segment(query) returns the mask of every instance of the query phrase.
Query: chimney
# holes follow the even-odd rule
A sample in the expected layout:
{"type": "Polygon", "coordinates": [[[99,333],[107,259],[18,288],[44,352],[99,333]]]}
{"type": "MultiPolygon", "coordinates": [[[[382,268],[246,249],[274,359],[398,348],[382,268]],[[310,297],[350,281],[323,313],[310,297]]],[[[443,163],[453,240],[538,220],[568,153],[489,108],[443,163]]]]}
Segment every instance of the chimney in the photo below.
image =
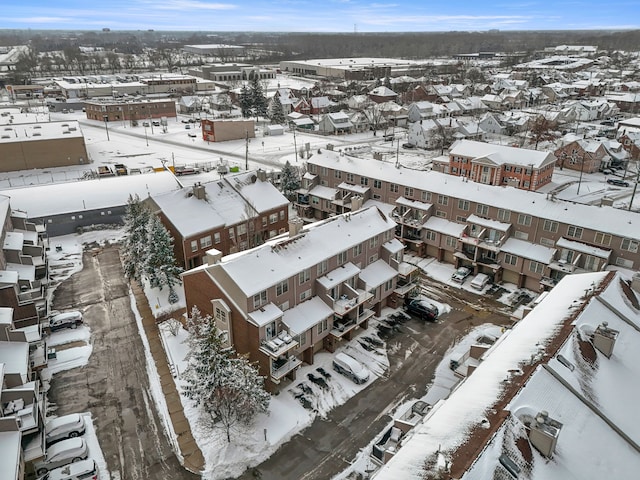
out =
{"type": "Polygon", "coordinates": [[[602,353],[608,358],[610,358],[612,354],[619,331],[607,327],[609,322],[603,321],[601,325],[599,325],[593,335],[592,340],[594,347],[602,353]]]}
{"type": "Polygon", "coordinates": [[[356,211],[361,209],[363,205],[363,197],[358,195],[352,197],[351,202],[351,211],[356,211]]]}
{"type": "Polygon", "coordinates": [[[193,185],[192,190],[193,188],[193,196],[200,200],[206,200],[206,194],[205,187],[199,182],[198,182],[193,185]]]}
{"type": "Polygon", "coordinates": [[[631,288],[636,292],[640,293],[640,273],[635,273],[632,277],[631,284],[631,288]]]}
{"type": "Polygon", "coordinates": [[[266,171],[262,169],[258,169],[256,173],[258,180],[260,180],[262,182],[266,182],[267,180],[267,175],[266,171]]]}
{"type": "Polygon", "coordinates": [[[541,411],[535,418],[530,426],[529,437],[531,444],[544,456],[548,458],[552,458],[560,431],[562,427],[561,423],[549,417],[547,411],[541,411]]]}
{"type": "Polygon", "coordinates": [[[288,223],[289,225],[289,236],[290,238],[294,237],[299,234],[302,230],[303,225],[304,223],[302,219],[298,217],[293,217],[295,218],[290,218],[288,223]]]}
{"type": "Polygon", "coordinates": [[[216,249],[211,249],[206,251],[204,259],[205,263],[210,266],[219,263],[222,257],[222,252],[216,249]]]}

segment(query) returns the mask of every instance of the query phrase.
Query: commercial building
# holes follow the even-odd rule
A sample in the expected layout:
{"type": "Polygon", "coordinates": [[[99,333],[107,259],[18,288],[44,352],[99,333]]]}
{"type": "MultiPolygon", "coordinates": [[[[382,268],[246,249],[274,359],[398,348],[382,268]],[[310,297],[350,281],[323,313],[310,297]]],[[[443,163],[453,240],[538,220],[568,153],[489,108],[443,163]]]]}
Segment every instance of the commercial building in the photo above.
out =
{"type": "Polygon", "coordinates": [[[255,138],[255,124],[254,120],[214,120],[202,119],[201,124],[203,139],[210,142],[217,142],[250,138],[255,138]]]}
{"type": "Polygon", "coordinates": [[[367,80],[406,75],[422,75],[427,67],[427,62],[385,58],[336,58],[334,59],[316,59],[293,61],[280,61],[280,67],[282,71],[308,76],[318,76],[348,80],[367,80]]]}
{"type": "Polygon", "coordinates": [[[115,121],[126,121],[135,122],[153,119],[158,119],[163,117],[170,118],[177,117],[175,100],[169,99],[153,99],[135,100],[113,99],[106,99],[104,100],[93,100],[85,102],[86,114],[88,119],[108,122],[115,121]]]}

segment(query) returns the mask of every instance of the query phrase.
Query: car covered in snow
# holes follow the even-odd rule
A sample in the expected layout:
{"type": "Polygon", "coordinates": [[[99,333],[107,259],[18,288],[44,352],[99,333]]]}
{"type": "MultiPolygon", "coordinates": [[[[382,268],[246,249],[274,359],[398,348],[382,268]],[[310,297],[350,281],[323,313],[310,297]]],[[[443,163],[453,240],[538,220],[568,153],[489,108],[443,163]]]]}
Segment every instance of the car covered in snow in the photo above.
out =
{"type": "Polygon", "coordinates": [[[37,480],[97,480],[99,475],[98,467],[93,459],[88,459],[69,464],[59,468],[53,469],[37,480]]]}
{"type": "Polygon", "coordinates": [[[85,441],[81,438],[70,438],[55,444],[47,448],[45,457],[34,463],[34,469],[37,475],[44,475],[50,470],[87,459],[88,455],[88,449],[85,441]]]}
{"type": "Polygon", "coordinates": [[[45,425],[45,433],[47,446],[68,438],[74,438],[84,434],[86,427],[83,415],[75,413],[62,416],[47,421],[45,425]]]}
{"type": "Polygon", "coordinates": [[[470,284],[471,287],[477,290],[483,290],[488,283],[490,282],[490,277],[487,275],[482,273],[478,273],[472,280],[470,284]]]}
{"type": "Polygon", "coordinates": [[[470,276],[472,272],[470,271],[472,270],[467,267],[459,267],[453,274],[451,278],[451,280],[457,283],[463,284],[466,279],[470,276]]]}
{"type": "Polygon", "coordinates": [[[333,364],[333,369],[339,373],[351,379],[357,384],[362,384],[368,381],[370,374],[368,369],[353,357],[345,353],[340,352],[334,357],[333,364]]]}
{"type": "Polygon", "coordinates": [[[403,307],[405,311],[423,320],[433,321],[437,319],[439,312],[438,308],[427,300],[418,298],[414,299],[406,298],[403,307]]]}
{"type": "Polygon", "coordinates": [[[62,329],[69,328],[75,329],[79,325],[83,324],[83,316],[81,312],[77,311],[71,311],[58,314],[50,317],[49,322],[49,327],[51,331],[54,331],[62,329]]]}

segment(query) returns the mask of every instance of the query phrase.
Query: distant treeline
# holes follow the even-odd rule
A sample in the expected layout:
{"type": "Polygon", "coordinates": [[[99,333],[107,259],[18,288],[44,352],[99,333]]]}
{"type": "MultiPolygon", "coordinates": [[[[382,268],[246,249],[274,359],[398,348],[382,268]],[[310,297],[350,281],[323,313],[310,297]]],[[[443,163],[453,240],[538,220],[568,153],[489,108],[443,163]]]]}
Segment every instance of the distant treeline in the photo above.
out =
{"type": "Polygon", "coordinates": [[[543,31],[431,32],[383,33],[279,33],[257,32],[189,32],[137,31],[77,31],[0,30],[0,45],[13,45],[31,42],[39,52],[61,50],[70,46],[97,46],[123,53],[133,54],[142,52],[145,48],[170,47],[179,47],[186,44],[209,44],[213,43],[247,45],[264,52],[263,60],[283,58],[343,57],[352,56],[397,57],[416,59],[440,56],[449,56],[460,53],[495,52],[531,52],[558,45],[597,45],[600,50],[611,51],[617,50],[636,51],[640,45],[640,30],[619,31],[543,31]]]}

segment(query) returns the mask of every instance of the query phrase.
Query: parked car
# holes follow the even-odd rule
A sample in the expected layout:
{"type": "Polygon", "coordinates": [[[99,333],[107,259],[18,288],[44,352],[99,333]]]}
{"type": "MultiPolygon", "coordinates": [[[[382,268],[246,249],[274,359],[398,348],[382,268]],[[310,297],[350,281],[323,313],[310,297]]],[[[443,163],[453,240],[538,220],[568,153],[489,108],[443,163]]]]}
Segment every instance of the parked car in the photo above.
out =
{"type": "Polygon", "coordinates": [[[340,352],[334,357],[333,364],[333,369],[339,373],[351,379],[357,384],[362,384],[368,381],[370,374],[368,369],[354,358],[348,354],[340,352]]]}
{"type": "Polygon", "coordinates": [[[84,417],[79,414],[70,414],[64,416],[58,417],[48,421],[45,425],[45,433],[47,446],[68,438],[74,438],[84,434],[86,427],[84,417]]]}
{"type": "Polygon", "coordinates": [[[439,311],[437,307],[426,300],[422,299],[415,299],[405,298],[404,309],[405,311],[418,317],[423,320],[433,321],[436,320],[439,314],[439,311]]]}
{"type": "Polygon", "coordinates": [[[188,136],[192,138],[196,138],[197,137],[197,133],[192,131],[190,132],[188,132],[188,136]]]}
{"type": "Polygon", "coordinates": [[[50,318],[49,323],[50,330],[54,331],[66,328],[70,328],[75,329],[79,325],[83,323],[83,317],[81,312],[77,311],[71,311],[69,312],[61,313],[54,316],[50,318]]]}
{"type": "Polygon", "coordinates": [[[186,124],[185,125],[185,129],[191,129],[191,125],[188,123],[186,124]]]}
{"type": "Polygon", "coordinates": [[[613,173],[612,172],[612,170],[608,168],[606,168],[602,170],[602,173],[606,175],[613,173]]]}
{"type": "Polygon", "coordinates": [[[466,279],[466,278],[470,276],[472,272],[470,271],[472,270],[467,267],[459,267],[454,273],[451,278],[451,280],[457,283],[463,284],[466,279]]]}
{"type": "Polygon", "coordinates": [[[477,290],[483,290],[488,283],[489,283],[490,279],[488,275],[482,273],[478,273],[472,280],[470,284],[471,287],[477,290]]]}
{"type": "Polygon", "coordinates": [[[34,469],[37,475],[43,475],[53,469],[84,460],[88,457],[88,451],[86,443],[83,438],[71,438],[55,444],[47,448],[45,457],[41,460],[34,463],[34,469]]]}
{"type": "Polygon", "coordinates": [[[630,185],[629,183],[623,180],[618,179],[608,178],[606,183],[616,186],[629,187],[630,185]]]}
{"type": "Polygon", "coordinates": [[[416,148],[416,145],[409,143],[406,143],[402,144],[402,147],[406,149],[412,149],[416,148]]]}
{"type": "Polygon", "coordinates": [[[78,462],[69,464],[67,465],[50,471],[38,480],[97,480],[99,473],[97,465],[93,459],[87,459],[78,462]]]}

